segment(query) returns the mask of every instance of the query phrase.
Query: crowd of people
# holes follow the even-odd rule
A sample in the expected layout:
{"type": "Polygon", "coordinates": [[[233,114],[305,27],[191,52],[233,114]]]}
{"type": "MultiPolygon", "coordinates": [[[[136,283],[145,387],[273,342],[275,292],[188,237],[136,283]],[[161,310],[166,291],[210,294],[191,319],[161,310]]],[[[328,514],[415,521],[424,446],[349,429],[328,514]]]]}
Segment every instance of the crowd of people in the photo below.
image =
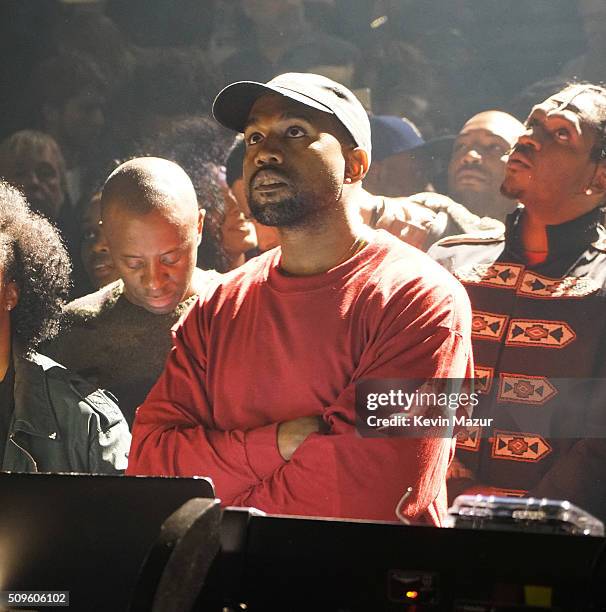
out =
{"type": "MultiPolygon", "coordinates": [[[[470,89],[471,103],[430,60],[427,48],[403,24],[407,3],[373,2],[358,22],[343,19],[341,2],[237,0],[216,3],[201,46],[159,42],[152,48],[129,27],[128,11],[118,1],[60,10],[48,42],[53,52],[32,66],[27,100],[0,146],[0,447],[3,470],[210,476],[221,502],[277,513],[441,524],[449,501],[462,492],[567,499],[606,521],[606,360],[606,229],[606,90],[600,86],[602,37],[595,35],[597,22],[606,27],[606,10],[598,1],[578,0],[578,18],[586,25],[587,52],[499,103],[470,89]],[[358,396],[365,381],[472,379],[480,399],[468,424],[439,435],[409,435],[393,427],[379,435],[360,435],[358,396]],[[373,28],[352,42],[364,22],[373,28]]],[[[409,5],[410,23],[421,18],[409,5]]]]}

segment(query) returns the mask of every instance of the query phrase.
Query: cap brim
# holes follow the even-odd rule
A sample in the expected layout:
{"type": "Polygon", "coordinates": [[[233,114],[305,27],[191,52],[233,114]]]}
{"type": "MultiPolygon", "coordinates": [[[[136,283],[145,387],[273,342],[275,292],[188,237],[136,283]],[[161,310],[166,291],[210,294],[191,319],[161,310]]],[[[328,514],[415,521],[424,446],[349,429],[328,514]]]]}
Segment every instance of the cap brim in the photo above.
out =
{"type": "Polygon", "coordinates": [[[426,157],[444,159],[448,162],[452,154],[452,150],[456,135],[445,135],[440,137],[434,138],[427,141],[423,144],[411,150],[426,157]]]}
{"type": "Polygon", "coordinates": [[[275,93],[296,101],[305,105],[330,114],[334,114],[332,110],[323,104],[303,94],[281,87],[272,86],[262,83],[250,81],[238,81],[224,88],[216,97],[213,103],[212,110],[213,115],[218,122],[227,128],[243,133],[253,104],[260,97],[269,93],[275,93]]]}

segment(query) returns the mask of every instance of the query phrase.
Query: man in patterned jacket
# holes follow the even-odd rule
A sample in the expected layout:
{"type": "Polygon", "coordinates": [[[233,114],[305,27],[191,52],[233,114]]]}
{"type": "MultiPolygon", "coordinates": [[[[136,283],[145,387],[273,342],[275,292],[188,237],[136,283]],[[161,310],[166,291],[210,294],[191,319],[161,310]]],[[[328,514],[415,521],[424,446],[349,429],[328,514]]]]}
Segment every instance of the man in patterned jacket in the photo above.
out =
{"type": "Polygon", "coordinates": [[[505,234],[479,237],[471,235],[444,238],[429,252],[465,283],[473,308],[473,338],[476,377],[484,397],[473,416],[493,419],[488,427],[473,427],[459,433],[456,469],[450,470],[449,495],[473,492],[568,499],[604,519],[606,515],[606,442],[605,438],[606,402],[602,379],[606,376],[606,236],[601,222],[606,193],[606,89],[590,85],[571,85],[534,107],[508,161],[501,193],[522,203],[508,218],[505,234]]]}

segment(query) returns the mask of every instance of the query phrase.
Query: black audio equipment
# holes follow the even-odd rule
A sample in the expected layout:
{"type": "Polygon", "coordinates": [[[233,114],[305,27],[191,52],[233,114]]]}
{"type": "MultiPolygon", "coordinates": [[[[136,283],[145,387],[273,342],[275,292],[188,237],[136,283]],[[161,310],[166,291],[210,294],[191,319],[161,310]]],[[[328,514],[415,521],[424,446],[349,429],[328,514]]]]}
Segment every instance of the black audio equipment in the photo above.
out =
{"type": "MultiPolygon", "coordinates": [[[[207,479],[51,474],[0,474],[0,591],[69,591],[69,612],[118,611],[127,609],[144,559],[157,538],[163,522],[191,498],[213,498],[213,488],[207,479]]],[[[34,602],[25,609],[39,609],[34,602]]]]}
{"type": "MultiPolygon", "coordinates": [[[[447,528],[313,518],[271,516],[249,509],[221,509],[207,480],[52,475],[0,475],[0,591],[69,591],[70,611],[180,612],[310,612],[442,612],[600,612],[605,610],[606,540],[600,536],[554,533],[526,532],[506,521],[506,531],[480,521],[482,528],[447,528]]],[[[522,517],[518,506],[505,508],[514,520],[535,521],[537,510],[526,505],[522,517]]],[[[561,529],[565,507],[543,504],[549,512],[558,511],[556,531],[561,529]]],[[[591,521],[577,513],[574,524],[584,521],[584,532],[592,532],[591,521]]],[[[486,510],[476,502],[474,512],[486,510]]],[[[493,505],[492,511],[504,509],[493,505]]]]}
{"type": "Polygon", "coordinates": [[[256,515],[240,510],[227,510],[223,516],[222,549],[208,575],[196,609],[202,611],[330,611],[334,612],[389,611],[518,612],[532,610],[570,612],[585,610],[596,561],[605,542],[602,537],[448,528],[256,515]]]}

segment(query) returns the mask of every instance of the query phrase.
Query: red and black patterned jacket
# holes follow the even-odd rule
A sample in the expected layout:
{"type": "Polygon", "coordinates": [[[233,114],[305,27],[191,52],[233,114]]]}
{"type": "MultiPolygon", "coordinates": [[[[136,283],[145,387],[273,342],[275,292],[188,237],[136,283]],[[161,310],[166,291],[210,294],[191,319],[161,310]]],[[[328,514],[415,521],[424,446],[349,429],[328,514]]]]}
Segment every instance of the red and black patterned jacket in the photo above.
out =
{"type": "Polygon", "coordinates": [[[469,235],[447,238],[437,243],[428,253],[452,272],[467,288],[473,311],[473,345],[476,368],[476,389],[482,393],[473,417],[493,419],[492,423],[470,428],[459,433],[457,457],[472,473],[476,483],[497,488],[504,495],[530,495],[569,500],[604,519],[606,515],[606,234],[600,223],[604,210],[599,208],[570,222],[548,228],[549,258],[535,267],[526,267],[519,236],[519,223],[524,207],[520,207],[508,217],[505,234],[479,237],[469,235]]]}

